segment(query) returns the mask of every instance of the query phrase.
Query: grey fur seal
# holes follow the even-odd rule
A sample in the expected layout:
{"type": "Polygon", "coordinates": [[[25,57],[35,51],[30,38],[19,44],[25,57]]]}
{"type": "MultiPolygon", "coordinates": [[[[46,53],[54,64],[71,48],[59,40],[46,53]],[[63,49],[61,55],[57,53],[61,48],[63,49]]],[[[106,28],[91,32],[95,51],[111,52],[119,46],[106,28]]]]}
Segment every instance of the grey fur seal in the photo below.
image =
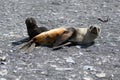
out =
{"type": "MultiPolygon", "coordinates": [[[[61,40],[61,38],[60,38],[57,40],[56,41],[54,44],[53,50],[54,49],[61,47],[65,45],[68,45],[68,43],[66,44],[62,44],[68,42],[69,42],[69,44],[75,43],[80,44],[88,44],[94,41],[99,35],[101,31],[100,27],[99,27],[95,25],[93,26],[88,27],[90,28],[83,28],[71,27],[66,29],[71,30],[72,28],[73,34],[71,34],[71,36],[66,40],[61,40]]],[[[63,35],[60,36],[63,37],[63,35]]]]}

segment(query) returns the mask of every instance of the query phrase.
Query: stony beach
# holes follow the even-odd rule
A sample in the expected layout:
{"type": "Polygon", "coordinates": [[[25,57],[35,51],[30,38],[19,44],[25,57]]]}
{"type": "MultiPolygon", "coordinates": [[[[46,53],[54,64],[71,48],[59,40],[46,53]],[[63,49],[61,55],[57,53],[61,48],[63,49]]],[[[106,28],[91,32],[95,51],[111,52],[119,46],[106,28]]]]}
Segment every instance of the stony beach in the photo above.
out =
{"type": "Polygon", "coordinates": [[[120,80],[120,0],[0,0],[0,80],[120,80]],[[56,50],[52,50],[52,48],[40,46],[35,48],[35,50],[29,53],[25,53],[20,51],[19,49],[24,43],[24,39],[28,37],[25,23],[25,19],[28,17],[32,17],[36,19],[38,25],[47,27],[49,29],[57,28],[62,26],[71,27],[88,27],[91,25],[96,25],[100,26],[101,30],[101,33],[99,37],[95,40],[95,44],[91,46],[87,47],[83,47],[79,45],[71,46],[66,46],[60,49],[56,50]]]}

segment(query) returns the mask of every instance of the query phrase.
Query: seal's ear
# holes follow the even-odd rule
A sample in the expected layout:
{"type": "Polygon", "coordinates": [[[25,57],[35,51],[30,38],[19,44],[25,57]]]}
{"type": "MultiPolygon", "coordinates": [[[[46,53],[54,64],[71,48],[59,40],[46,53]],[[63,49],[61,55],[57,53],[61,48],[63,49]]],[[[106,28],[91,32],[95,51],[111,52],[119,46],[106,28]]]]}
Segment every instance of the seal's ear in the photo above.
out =
{"type": "Polygon", "coordinates": [[[98,26],[97,31],[99,34],[101,31],[101,30],[98,26]]]}
{"type": "Polygon", "coordinates": [[[53,47],[59,46],[60,45],[68,40],[73,34],[75,30],[74,28],[67,28],[67,32],[66,30],[62,35],[58,36],[58,37],[54,44],[53,43],[53,47]]]}

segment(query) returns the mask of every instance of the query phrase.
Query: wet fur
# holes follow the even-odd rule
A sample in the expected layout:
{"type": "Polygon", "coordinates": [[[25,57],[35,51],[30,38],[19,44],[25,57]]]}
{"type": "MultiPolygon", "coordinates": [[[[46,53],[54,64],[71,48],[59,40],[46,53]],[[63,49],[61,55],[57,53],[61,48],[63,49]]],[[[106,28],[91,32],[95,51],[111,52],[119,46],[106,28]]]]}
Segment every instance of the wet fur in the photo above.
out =
{"type": "Polygon", "coordinates": [[[32,51],[35,47],[36,44],[42,45],[53,46],[53,45],[57,39],[58,40],[61,39],[62,40],[66,40],[70,37],[72,33],[68,32],[69,31],[65,28],[55,28],[57,29],[53,29],[42,33],[37,35],[38,36],[33,37],[29,42],[22,47],[21,46],[21,50],[25,50],[24,51],[28,50],[30,53],[30,49],[32,51]],[[62,35],[64,36],[61,36],[62,35]]]}

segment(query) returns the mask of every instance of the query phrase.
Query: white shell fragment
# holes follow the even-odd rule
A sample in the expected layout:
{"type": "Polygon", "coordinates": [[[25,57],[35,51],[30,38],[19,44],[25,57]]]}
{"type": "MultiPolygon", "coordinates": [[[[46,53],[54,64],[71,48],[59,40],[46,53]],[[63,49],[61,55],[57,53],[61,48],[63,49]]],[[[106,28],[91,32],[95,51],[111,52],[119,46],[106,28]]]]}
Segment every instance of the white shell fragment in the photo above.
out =
{"type": "Polygon", "coordinates": [[[95,75],[99,78],[102,78],[106,76],[106,74],[102,72],[103,73],[98,73],[95,75]]]}
{"type": "Polygon", "coordinates": [[[73,68],[57,68],[59,67],[55,68],[56,70],[61,71],[69,71],[75,69],[73,68]]]}
{"type": "Polygon", "coordinates": [[[7,69],[2,69],[4,70],[0,70],[0,75],[2,76],[7,75],[8,72],[7,69]]]}
{"type": "Polygon", "coordinates": [[[67,57],[65,58],[67,63],[73,63],[74,65],[75,61],[71,58],[73,57],[67,57]]]}

